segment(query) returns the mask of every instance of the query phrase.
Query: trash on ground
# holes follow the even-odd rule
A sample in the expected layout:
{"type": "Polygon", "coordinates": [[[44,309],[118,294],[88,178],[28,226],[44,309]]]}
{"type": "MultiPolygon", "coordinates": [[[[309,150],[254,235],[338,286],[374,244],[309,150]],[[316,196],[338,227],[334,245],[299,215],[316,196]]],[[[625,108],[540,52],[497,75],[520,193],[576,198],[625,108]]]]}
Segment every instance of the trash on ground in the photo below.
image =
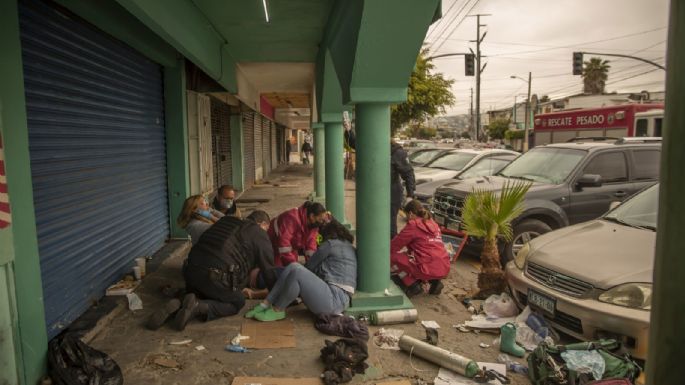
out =
{"type": "Polygon", "coordinates": [[[584,351],[586,350],[569,350],[561,353],[561,356],[564,360],[568,369],[581,373],[591,373],[595,380],[601,380],[605,371],[605,366],[606,364],[601,354],[596,350],[584,351]]]}
{"type": "MultiPolygon", "coordinates": [[[[472,385],[483,384],[445,368],[440,368],[438,374],[434,380],[434,385],[472,385]]],[[[501,364],[493,363],[477,362],[478,367],[487,370],[491,370],[497,372],[502,376],[506,376],[506,367],[501,364]]],[[[498,385],[502,383],[497,380],[492,380],[485,383],[487,384],[498,385]]]]}
{"type": "Polygon", "coordinates": [[[178,368],[180,365],[176,360],[168,358],[163,356],[160,356],[155,358],[152,362],[157,365],[162,367],[169,368],[178,368]]]}
{"type": "Polygon", "coordinates": [[[415,309],[402,309],[404,310],[399,310],[381,311],[371,314],[371,321],[373,325],[384,325],[389,324],[408,323],[412,323],[418,319],[418,311],[415,309]]]}
{"type": "Polygon", "coordinates": [[[507,293],[503,293],[499,295],[492,295],[486,299],[483,305],[483,310],[488,316],[502,318],[513,317],[519,314],[518,309],[512,298],[507,293]]]}
{"type": "Polygon", "coordinates": [[[500,351],[506,353],[510,354],[517,357],[523,357],[525,354],[525,349],[524,349],[516,344],[516,327],[514,323],[507,323],[501,327],[500,344],[500,351]]]}
{"type": "Polygon", "coordinates": [[[391,295],[391,291],[390,293],[389,289],[386,288],[384,291],[384,295],[386,296],[390,296],[391,295]]]}
{"type": "Polygon", "coordinates": [[[329,340],[325,340],[325,346],[321,350],[321,359],[325,366],[322,376],[323,382],[327,385],[335,385],[351,381],[353,377],[356,373],[364,373],[368,367],[365,361],[368,357],[368,348],[366,342],[358,339],[340,338],[334,342],[329,340]]]}
{"type": "Polygon", "coordinates": [[[241,345],[241,341],[245,340],[250,338],[250,336],[244,336],[239,333],[229,342],[233,345],[241,345]]]}
{"type": "Polygon", "coordinates": [[[138,295],[134,293],[127,293],[126,296],[128,300],[128,305],[129,309],[133,311],[137,310],[141,310],[143,309],[143,305],[142,301],[138,295]]]}
{"type": "Polygon", "coordinates": [[[191,343],[192,343],[192,339],[185,339],[187,340],[173,341],[169,342],[169,345],[187,345],[191,343]]]}
{"type": "Polygon", "coordinates": [[[234,385],[253,385],[257,384],[282,385],[320,385],[322,381],[318,378],[290,378],[268,377],[235,377],[231,384],[234,385]]]}
{"type": "Polygon", "coordinates": [[[504,325],[511,322],[515,322],[515,317],[500,318],[492,319],[487,319],[485,315],[473,315],[471,321],[464,321],[464,326],[474,329],[499,329],[504,325]]]}
{"type": "Polygon", "coordinates": [[[244,336],[250,336],[250,338],[242,342],[242,345],[247,348],[262,349],[295,348],[297,344],[295,339],[293,322],[288,319],[284,320],[271,322],[262,322],[250,320],[246,320],[242,323],[240,334],[244,336]]]}
{"type": "Polygon", "coordinates": [[[225,346],[225,350],[231,352],[246,353],[251,351],[242,346],[230,344],[225,346]]]}
{"type": "Polygon", "coordinates": [[[330,335],[349,338],[359,338],[368,341],[369,335],[368,326],[364,323],[352,317],[344,315],[324,314],[320,314],[317,318],[314,324],[315,328],[321,332],[330,335]]]}
{"type": "Polygon", "coordinates": [[[140,281],[130,280],[123,280],[123,279],[110,286],[106,290],[106,296],[124,296],[132,292],[140,285],[140,281]]]}
{"type": "Polygon", "coordinates": [[[467,328],[462,324],[458,324],[460,325],[453,325],[453,327],[454,327],[461,332],[467,333],[472,331],[471,330],[467,328]]]}
{"type": "Polygon", "coordinates": [[[389,350],[400,350],[398,343],[400,338],[404,333],[404,331],[399,329],[391,329],[381,328],[374,333],[373,341],[375,345],[382,349],[389,350]]]}
{"type": "Polygon", "coordinates": [[[439,329],[440,327],[440,326],[436,321],[430,320],[428,321],[421,321],[421,325],[425,328],[435,329],[439,329]]]}
{"type": "Polygon", "coordinates": [[[439,338],[438,335],[438,330],[436,329],[430,328],[426,328],[426,342],[437,347],[439,338]]]}
{"type": "Polygon", "coordinates": [[[470,359],[442,348],[434,346],[404,334],[400,339],[399,344],[400,348],[410,354],[410,363],[412,355],[417,356],[440,366],[451,370],[470,378],[474,377],[478,373],[479,369],[478,364],[474,361],[470,359]]]}
{"type": "Polygon", "coordinates": [[[505,364],[507,369],[513,372],[523,374],[528,374],[528,367],[511,359],[507,354],[502,353],[497,356],[497,361],[503,364],[505,364]]]}
{"type": "MultiPolygon", "coordinates": [[[[121,369],[114,359],[105,353],[95,349],[85,343],[74,333],[67,332],[59,335],[51,340],[48,344],[46,359],[49,363],[49,378],[56,384],[87,384],[92,385],[123,384],[124,380],[121,369]]],[[[7,380],[2,382],[10,384],[7,380]]],[[[8,379],[3,374],[3,378],[8,379]]]]}
{"type": "Polygon", "coordinates": [[[195,347],[195,350],[199,351],[203,351],[207,349],[202,345],[199,345],[195,347]]]}
{"type": "Polygon", "coordinates": [[[482,348],[488,348],[492,345],[490,345],[482,342],[478,345],[482,348]]]}

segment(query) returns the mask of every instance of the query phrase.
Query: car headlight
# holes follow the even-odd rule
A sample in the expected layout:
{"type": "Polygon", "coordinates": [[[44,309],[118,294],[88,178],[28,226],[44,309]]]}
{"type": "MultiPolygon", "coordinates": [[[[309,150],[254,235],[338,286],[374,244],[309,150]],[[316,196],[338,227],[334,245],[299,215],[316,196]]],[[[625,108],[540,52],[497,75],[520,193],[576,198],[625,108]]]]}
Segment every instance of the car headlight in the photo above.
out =
{"type": "Polygon", "coordinates": [[[648,283],[627,283],[612,288],[601,294],[598,298],[599,301],[625,307],[647,310],[651,309],[652,284],[648,283]]]}
{"type": "Polygon", "coordinates": [[[530,252],[530,246],[528,242],[527,241],[517,253],[514,258],[514,262],[517,267],[522,270],[523,270],[526,260],[530,252]]]}
{"type": "Polygon", "coordinates": [[[417,185],[425,183],[432,181],[432,179],[422,178],[424,179],[420,179],[416,180],[415,184],[417,185]]]}

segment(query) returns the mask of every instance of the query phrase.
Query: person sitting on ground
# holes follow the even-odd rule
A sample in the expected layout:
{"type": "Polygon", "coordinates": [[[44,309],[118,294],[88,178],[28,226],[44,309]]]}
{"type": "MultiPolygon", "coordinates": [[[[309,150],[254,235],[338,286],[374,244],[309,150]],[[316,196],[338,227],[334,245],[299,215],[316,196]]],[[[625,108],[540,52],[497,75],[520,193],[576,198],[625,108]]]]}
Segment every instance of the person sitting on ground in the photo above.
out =
{"type": "Polygon", "coordinates": [[[298,208],[293,208],[282,213],[272,220],[268,233],[273,246],[273,250],[275,257],[274,264],[279,267],[284,267],[294,262],[298,262],[298,253],[303,252],[306,260],[317,250],[317,243],[318,229],[328,220],[329,216],[324,206],[318,203],[307,201],[298,208]]]}
{"type": "Polygon", "coordinates": [[[221,212],[225,215],[229,215],[241,218],[241,211],[237,208],[235,200],[235,190],[232,186],[228,185],[222,185],[218,190],[214,199],[212,203],[213,208],[221,212]]]}
{"type": "Polygon", "coordinates": [[[403,209],[407,216],[408,222],[401,232],[391,240],[391,277],[396,284],[405,290],[407,296],[413,296],[423,292],[422,281],[430,282],[429,294],[439,294],[443,287],[441,280],[448,275],[450,268],[449,255],[445,249],[439,226],[431,217],[430,213],[424,208],[418,200],[411,200],[403,209]]]}
{"type": "Polygon", "coordinates": [[[221,218],[224,214],[209,207],[207,200],[201,195],[193,195],[185,200],[183,205],[182,210],[177,219],[177,223],[190,235],[192,244],[196,244],[201,235],[210,227],[221,218]]]}
{"type": "Polygon", "coordinates": [[[258,267],[263,274],[267,287],[272,288],[277,278],[273,263],[273,252],[266,231],[269,225],[269,216],[265,211],[255,210],[244,220],[230,216],[225,216],[205,232],[191,249],[183,269],[187,293],[183,299],[182,306],[178,299],[172,300],[149,320],[148,328],[152,329],[159,328],[172,313],[176,312],[175,325],[178,330],[183,330],[189,321],[200,316],[206,321],[237,314],[245,304],[245,298],[241,290],[247,286],[250,271],[258,267]]]}
{"type": "Polygon", "coordinates": [[[266,299],[245,314],[245,318],[252,318],[262,321],[273,321],[285,318],[285,308],[297,298],[301,297],[302,301],[312,313],[317,315],[324,314],[340,314],[349,306],[350,296],[354,294],[357,278],[357,259],[355,249],[353,245],[354,237],[345,226],[333,219],[321,228],[321,233],[323,241],[319,248],[305,265],[294,263],[287,266],[280,275],[276,283],[270,291],[266,299]]]}

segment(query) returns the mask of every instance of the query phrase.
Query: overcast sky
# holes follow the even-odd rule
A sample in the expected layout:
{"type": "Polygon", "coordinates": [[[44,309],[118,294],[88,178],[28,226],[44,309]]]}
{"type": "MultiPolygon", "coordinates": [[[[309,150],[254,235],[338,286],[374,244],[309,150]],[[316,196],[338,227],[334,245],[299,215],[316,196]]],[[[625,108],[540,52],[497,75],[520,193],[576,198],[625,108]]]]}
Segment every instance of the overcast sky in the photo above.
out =
{"type": "MultiPolygon", "coordinates": [[[[483,61],[489,63],[482,75],[481,96],[481,111],[512,106],[517,95],[519,101],[525,99],[527,83],[509,76],[516,75],[527,79],[528,71],[532,72],[532,94],[559,97],[582,92],[581,76],[572,76],[572,51],[586,51],[634,55],[649,59],[663,65],[665,61],[668,18],[668,0],[442,0],[443,18],[430,27],[426,39],[427,46],[431,48],[431,55],[446,53],[467,52],[470,46],[475,52],[475,43],[471,43],[476,34],[476,18],[463,16],[481,13],[493,14],[481,19],[481,24],[488,24],[481,30],[488,32],[481,46],[483,61]]],[[[606,92],[664,91],[665,72],[645,63],[628,59],[605,57],[611,64],[606,92]]],[[[435,58],[436,70],[455,80],[453,91],[457,100],[456,105],[448,109],[448,115],[468,113],[471,87],[475,88],[475,77],[464,77],[464,57],[435,58]]]]}

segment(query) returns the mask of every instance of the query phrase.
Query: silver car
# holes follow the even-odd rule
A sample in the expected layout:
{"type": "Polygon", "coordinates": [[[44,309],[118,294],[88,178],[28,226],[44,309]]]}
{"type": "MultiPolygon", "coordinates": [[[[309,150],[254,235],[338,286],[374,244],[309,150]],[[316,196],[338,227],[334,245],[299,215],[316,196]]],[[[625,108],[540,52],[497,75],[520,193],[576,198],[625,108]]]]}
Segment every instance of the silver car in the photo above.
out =
{"type": "Polygon", "coordinates": [[[642,191],[598,219],[563,228],[540,236],[525,244],[512,262],[506,265],[507,280],[515,301],[522,308],[528,305],[543,312],[557,329],[582,340],[594,340],[600,338],[617,338],[637,358],[646,360],[647,352],[652,291],[652,285],[659,188],[657,184],[642,191]]]}

